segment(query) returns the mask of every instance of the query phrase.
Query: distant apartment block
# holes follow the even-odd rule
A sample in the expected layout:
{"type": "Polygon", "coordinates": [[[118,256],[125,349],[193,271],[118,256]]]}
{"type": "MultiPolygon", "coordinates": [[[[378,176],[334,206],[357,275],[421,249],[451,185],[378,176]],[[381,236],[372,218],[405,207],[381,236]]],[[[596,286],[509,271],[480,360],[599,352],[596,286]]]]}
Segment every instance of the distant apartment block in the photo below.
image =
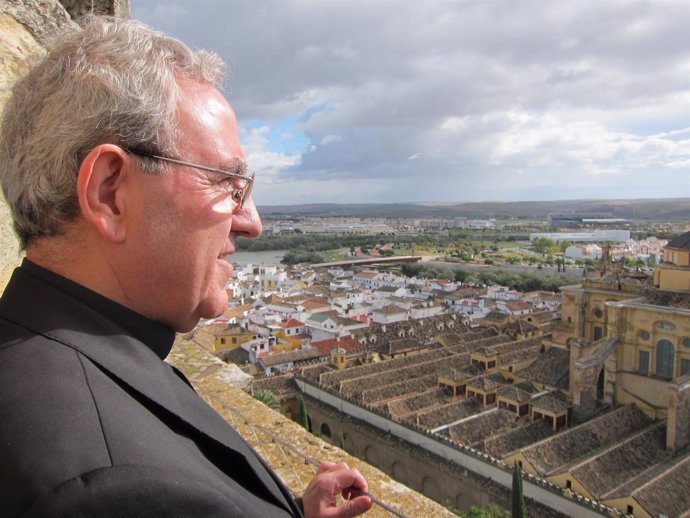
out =
{"type": "Polygon", "coordinates": [[[574,213],[548,214],[547,219],[549,227],[579,227],[587,225],[595,225],[618,224],[627,221],[623,218],[614,217],[612,213],[602,212],[598,213],[574,213]]]}
{"type": "Polygon", "coordinates": [[[630,239],[630,231],[622,230],[597,230],[589,232],[562,232],[530,233],[530,241],[541,238],[546,238],[558,242],[568,241],[575,242],[624,242],[630,239]]]}

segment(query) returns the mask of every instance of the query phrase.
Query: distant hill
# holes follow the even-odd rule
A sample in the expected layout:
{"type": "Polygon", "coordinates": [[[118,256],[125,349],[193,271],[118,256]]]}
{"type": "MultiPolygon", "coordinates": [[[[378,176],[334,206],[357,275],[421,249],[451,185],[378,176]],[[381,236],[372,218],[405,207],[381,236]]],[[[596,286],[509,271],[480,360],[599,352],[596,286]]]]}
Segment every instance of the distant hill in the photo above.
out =
{"type": "Polygon", "coordinates": [[[392,218],[399,217],[464,217],[478,219],[525,219],[545,220],[550,213],[610,213],[614,217],[640,221],[661,222],[673,222],[690,221],[690,198],[675,198],[671,199],[603,200],[571,200],[549,201],[445,203],[339,204],[319,204],[268,206],[259,207],[260,213],[265,216],[287,216],[291,215],[332,217],[339,216],[378,217],[392,218]]]}

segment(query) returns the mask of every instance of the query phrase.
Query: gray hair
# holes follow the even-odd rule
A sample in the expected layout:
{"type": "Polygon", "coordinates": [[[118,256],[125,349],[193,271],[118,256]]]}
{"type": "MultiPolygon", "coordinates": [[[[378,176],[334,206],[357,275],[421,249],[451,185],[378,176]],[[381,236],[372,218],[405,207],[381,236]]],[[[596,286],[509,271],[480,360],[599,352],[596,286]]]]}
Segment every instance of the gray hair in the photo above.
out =
{"type": "MultiPolygon", "coordinates": [[[[61,224],[73,220],[79,213],[76,185],[78,168],[88,153],[98,144],[109,143],[156,154],[175,154],[179,138],[177,128],[178,78],[190,79],[219,87],[224,75],[224,64],[217,54],[201,50],[194,52],[182,43],[135,21],[93,16],[83,20],[81,30],[68,32],[57,39],[47,56],[25,77],[14,86],[11,98],[5,108],[0,133],[0,182],[13,215],[14,227],[23,249],[32,237],[57,235],[61,224]]],[[[142,167],[150,174],[164,173],[165,164],[142,159],[142,167]]]]}

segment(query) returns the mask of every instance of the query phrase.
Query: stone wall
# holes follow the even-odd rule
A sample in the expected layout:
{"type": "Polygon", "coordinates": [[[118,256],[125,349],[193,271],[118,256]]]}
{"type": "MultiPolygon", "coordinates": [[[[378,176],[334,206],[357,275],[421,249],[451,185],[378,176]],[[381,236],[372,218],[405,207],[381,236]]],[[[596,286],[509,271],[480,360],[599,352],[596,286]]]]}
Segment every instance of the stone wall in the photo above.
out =
{"type": "MultiPolygon", "coordinates": [[[[198,393],[236,429],[276,471],[281,478],[294,493],[301,494],[316,471],[315,463],[321,460],[344,462],[360,470],[369,483],[369,491],[376,498],[401,516],[412,518],[428,517],[451,518],[455,515],[442,506],[411,489],[395,481],[382,471],[313,435],[297,424],[253,398],[244,391],[229,384],[228,380],[237,379],[241,385],[242,376],[236,374],[237,366],[225,364],[199,345],[191,341],[178,340],[168,360],[180,368],[191,381],[198,393]]],[[[366,515],[367,518],[388,518],[394,515],[380,505],[375,505],[366,515]]],[[[427,487],[428,492],[433,492],[433,488],[427,487]]]]}
{"type": "Polygon", "coordinates": [[[690,375],[686,375],[675,380],[668,385],[668,394],[669,400],[667,434],[667,449],[674,451],[682,450],[690,444],[690,375]]]}
{"type": "MultiPolygon", "coordinates": [[[[44,46],[52,34],[71,22],[69,16],[57,1],[20,1],[6,0],[0,3],[0,114],[7,101],[12,84],[28,70],[31,56],[41,56],[44,52],[44,46]]],[[[3,197],[0,201],[0,292],[4,289],[12,270],[20,262],[20,253],[18,243],[12,228],[10,213],[3,197]]]]}
{"type": "MultiPolygon", "coordinates": [[[[6,102],[11,86],[28,70],[31,62],[45,53],[46,46],[56,34],[75,23],[73,20],[91,12],[125,17],[129,16],[129,0],[64,0],[60,2],[56,0],[1,0],[0,5],[0,114],[6,102]]],[[[13,269],[22,260],[18,242],[12,228],[10,213],[3,196],[0,199],[0,294],[4,289],[13,269]]]]}

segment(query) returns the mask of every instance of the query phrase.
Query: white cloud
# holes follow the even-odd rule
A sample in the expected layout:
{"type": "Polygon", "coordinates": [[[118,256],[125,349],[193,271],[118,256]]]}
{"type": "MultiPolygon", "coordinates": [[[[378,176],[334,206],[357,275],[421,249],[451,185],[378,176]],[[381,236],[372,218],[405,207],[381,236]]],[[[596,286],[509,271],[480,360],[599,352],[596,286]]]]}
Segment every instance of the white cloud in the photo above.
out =
{"type": "Polygon", "coordinates": [[[342,140],[342,137],[335,135],[327,135],[321,139],[321,142],[319,143],[323,146],[342,140]]]}
{"type": "Polygon", "coordinates": [[[299,121],[291,133],[304,134],[310,142],[301,153],[288,154],[260,128],[242,134],[248,159],[263,174],[256,186],[266,204],[284,199],[287,190],[296,201],[381,201],[515,199],[552,199],[591,196],[602,197],[676,196],[686,191],[690,169],[690,35],[686,27],[690,14],[690,3],[678,0],[653,3],[646,0],[559,2],[535,0],[481,2],[436,0],[356,2],[305,2],[294,0],[254,0],[250,2],[197,1],[191,10],[186,0],[143,0],[132,3],[133,14],[195,46],[219,51],[230,65],[230,98],[240,118],[272,122],[290,117],[299,121]]]}
{"type": "Polygon", "coordinates": [[[268,139],[264,136],[271,130],[265,126],[263,127],[248,129],[240,128],[240,137],[243,144],[245,155],[245,159],[250,169],[257,173],[256,188],[257,193],[262,191],[264,185],[269,185],[275,183],[283,171],[299,164],[301,159],[300,154],[288,154],[271,151],[268,139]]]}

